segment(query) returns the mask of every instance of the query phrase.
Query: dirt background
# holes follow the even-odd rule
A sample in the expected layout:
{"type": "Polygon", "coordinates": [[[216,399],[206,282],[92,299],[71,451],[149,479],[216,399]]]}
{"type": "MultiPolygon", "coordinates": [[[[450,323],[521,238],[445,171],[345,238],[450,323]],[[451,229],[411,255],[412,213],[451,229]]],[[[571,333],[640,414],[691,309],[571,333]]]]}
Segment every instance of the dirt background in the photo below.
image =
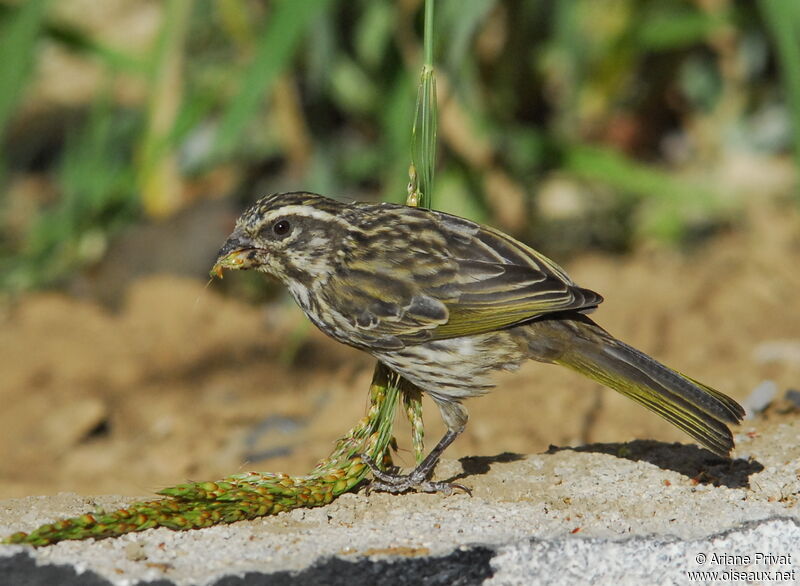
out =
{"type": "MultiPolygon", "coordinates": [[[[223,296],[215,283],[208,288],[200,273],[195,277],[146,275],[125,286],[119,307],[112,308],[86,296],[54,292],[38,293],[3,303],[0,318],[0,498],[61,493],[140,495],[189,479],[204,481],[247,469],[304,473],[331,450],[332,443],[363,415],[372,365],[370,357],[335,343],[306,325],[302,314],[290,303],[250,304],[235,296],[223,296]]],[[[682,371],[744,401],[765,381],[774,381],[779,396],[800,386],[800,216],[792,205],[754,205],[737,228],[683,253],[645,247],[628,256],[584,256],[564,264],[577,283],[601,292],[607,299],[593,317],[612,333],[682,371]]],[[[531,363],[516,373],[499,375],[497,391],[467,403],[472,417],[465,433],[448,452],[448,457],[496,455],[501,452],[537,453],[552,445],[569,446],[592,442],[620,442],[641,438],[687,442],[686,436],[632,402],[562,368],[531,363]]],[[[426,431],[431,445],[444,430],[435,407],[426,402],[426,431]]],[[[406,425],[398,418],[399,464],[412,465],[406,425]]],[[[778,416],[781,407],[760,416],[778,416]]],[[[222,241],[223,230],[210,240],[222,241]]]]}

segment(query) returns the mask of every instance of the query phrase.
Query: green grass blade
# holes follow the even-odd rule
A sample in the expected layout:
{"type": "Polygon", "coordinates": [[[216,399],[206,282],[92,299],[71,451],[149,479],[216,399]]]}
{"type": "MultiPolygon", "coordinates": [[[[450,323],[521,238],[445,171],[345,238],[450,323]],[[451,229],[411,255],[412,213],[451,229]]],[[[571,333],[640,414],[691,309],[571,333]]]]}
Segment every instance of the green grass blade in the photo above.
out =
{"type": "Polygon", "coordinates": [[[393,81],[380,115],[381,132],[384,137],[384,146],[381,153],[384,160],[390,162],[386,166],[385,174],[382,178],[386,195],[385,199],[394,203],[403,203],[406,199],[403,195],[403,189],[407,181],[403,178],[408,169],[407,159],[410,147],[410,136],[408,130],[413,125],[414,117],[414,104],[408,97],[413,94],[413,82],[405,72],[397,74],[393,81]]]}
{"type": "Polygon", "coordinates": [[[282,0],[274,4],[265,30],[259,39],[254,58],[244,75],[239,93],[224,114],[216,139],[216,145],[213,154],[214,158],[228,156],[249,122],[261,105],[266,91],[279,75],[289,64],[302,38],[314,20],[329,4],[331,0],[282,0]]]}
{"type": "Polygon", "coordinates": [[[667,51],[702,43],[727,26],[731,26],[733,15],[730,9],[707,11],[688,5],[664,3],[653,5],[651,9],[644,13],[638,27],[633,33],[636,45],[639,50],[667,51]]]}
{"type": "Polygon", "coordinates": [[[690,198],[711,201],[717,197],[713,190],[675,178],[673,174],[633,160],[609,148],[580,145],[571,145],[564,148],[564,168],[580,177],[603,183],[623,192],[666,200],[674,200],[690,198]]]}
{"type": "Polygon", "coordinates": [[[165,17],[153,61],[150,94],[148,106],[146,127],[140,144],[137,173],[143,206],[146,213],[153,217],[167,217],[181,206],[181,183],[175,154],[172,150],[169,140],[179,114],[183,91],[184,45],[188,31],[192,4],[189,0],[170,0],[166,6],[165,17]]]}
{"type": "Polygon", "coordinates": [[[651,199],[658,210],[656,222],[646,227],[647,231],[663,240],[676,242],[683,236],[688,214],[693,211],[707,212],[713,209],[721,209],[724,204],[718,192],[696,182],[676,177],[667,171],[631,159],[609,148],[580,145],[563,146],[563,169],[583,179],[604,184],[614,189],[622,199],[628,198],[637,200],[651,199]]]}
{"type": "Polygon", "coordinates": [[[497,4],[497,0],[486,0],[465,2],[452,0],[443,4],[440,12],[441,16],[439,20],[442,30],[447,30],[448,48],[446,55],[446,63],[449,71],[454,71],[465,59],[470,57],[471,43],[477,31],[497,4]]]}
{"type": "Polygon", "coordinates": [[[786,93],[786,103],[791,115],[793,130],[793,148],[796,165],[800,171],[800,44],[797,39],[800,34],[800,4],[795,0],[760,0],[759,6],[773,41],[782,75],[786,93]]]}
{"type": "Polygon", "coordinates": [[[77,28],[59,23],[47,23],[43,33],[50,39],[61,44],[66,48],[76,53],[84,54],[90,57],[94,57],[112,69],[139,75],[147,73],[146,60],[116,49],[93,38],[77,28]]]}
{"type": "Polygon", "coordinates": [[[27,80],[32,70],[33,59],[36,54],[36,46],[44,21],[44,15],[48,0],[28,0],[21,4],[17,11],[0,30],[0,78],[0,137],[4,134],[4,130],[14,108],[22,94],[27,80]]]}

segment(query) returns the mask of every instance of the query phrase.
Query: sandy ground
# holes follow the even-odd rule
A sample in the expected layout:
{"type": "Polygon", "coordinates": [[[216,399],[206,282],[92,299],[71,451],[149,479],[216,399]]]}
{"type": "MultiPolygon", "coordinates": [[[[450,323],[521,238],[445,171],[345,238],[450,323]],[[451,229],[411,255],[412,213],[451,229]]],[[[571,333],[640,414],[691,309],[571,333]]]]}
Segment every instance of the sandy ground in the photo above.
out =
{"type": "MultiPolygon", "coordinates": [[[[221,294],[202,280],[164,275],[142,278],[129,287],[120,309],[113,311],[87,300],[53,292],[32,294],[2,306],[0,336],[0,498],[62,493],[140,495],[187,479],[206,480],[249,469],[303,473],[329,452],[332,442],[363,415],[372,363],[368,356],[334,343],[306,324],[300,312],[286,302],[257,306],[221,294]],[[302,342],[291,360],[285,359],[296,339],[302,342]]],[[[691,251],[641,250],[627,257],[586,256],[564,264],[577,282],[602,293],[607,300],[593,317],[614,334],[680,370],[744,401],[764,381],[774,381],[778,395],[800,387],[800,223],[796,211],[757,208],[742,220],[742,228],[691,251]]],[[[492,457],[504,452],[536,454],[555,446],[578,446],[590,442],[625,442],[636,438],[688,442],[684,435],[631,401],[559,367],[531,363],[516,373],[497,376],[498,389],[490,395],[467,402],[472,416],[464,436],[447,452],[448,457],[492,457]]],[[[398,422],[399,464],[412,465],[406,426],[398,422]]],[[[426,404],[427,436],[431,443],[443,430],[434,406],[426,404]]],[[[782,408],[774,407],[765,417],[775,417],[782,408]]]]}

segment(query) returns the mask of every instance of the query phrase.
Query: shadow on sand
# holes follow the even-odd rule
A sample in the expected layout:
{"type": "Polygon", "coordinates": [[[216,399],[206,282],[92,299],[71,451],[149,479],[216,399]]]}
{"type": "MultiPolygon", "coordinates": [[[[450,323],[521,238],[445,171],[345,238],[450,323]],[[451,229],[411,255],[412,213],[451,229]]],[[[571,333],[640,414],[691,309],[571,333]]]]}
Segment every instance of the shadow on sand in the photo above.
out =
{"type": "MultiPolygon", "coordinates": [[[[764,466],[757,461],[753,460],[723,458],[697,446],[674,443],[667,443],[650,440],[637,440],[627,443],[598,443],[575,447],[565,447],[551,446],[544,454],[553,454],[564,451],[605,454],[633,461],[647,462],[665,470],[672,470],[698,483],[731,488],[749,488],[749,476],[763,470],[764,466]]],[[[460,459],[464,471],[448,480],[453,482],[470,477],[488,473],[493,464],[518,461],[524,459],[525,455],[506,452],[495,456],[464,457],[460,459]]]]}
{"type": "Polygon", "coordinates": [[[598,443],[575,447],[563,447],[551,446],[546,453],[553,454],[562,451],[569,451],[607,454],[632,461],[644,461],[663,469],[677,472],[701,484],[708,484],[733,488],[749,488],[749,476],[763,470],[764,466],[757,461],[753,460],[723,458],[695,445],[687,445],[676,443],[667,443],[650,440],[636,440],[628,443],[598,443]]]}

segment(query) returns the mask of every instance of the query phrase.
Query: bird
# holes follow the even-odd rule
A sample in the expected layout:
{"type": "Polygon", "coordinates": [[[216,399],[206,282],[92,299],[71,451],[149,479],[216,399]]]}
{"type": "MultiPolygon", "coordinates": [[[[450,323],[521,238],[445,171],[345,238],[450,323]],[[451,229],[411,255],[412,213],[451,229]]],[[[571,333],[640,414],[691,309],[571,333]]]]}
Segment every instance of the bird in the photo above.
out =
{"type": "Polygon", "coordinates": [[[389,203],[347,202],[308,192],[266,194],[243,212],[220,250],[211,274],[221,277],[223,269],[256,270],[282,282],[310,321],[331,338],[368,353],[433,399],[447,428],[445,435],[408,475],[380,470],[367,456],[362,457],[374,473],[370,489],[398,493],[411,490],[449,493],[464,486],[429,480],[441,455],[463,431],[469,418],[463,400],[488,393],[493,387],[492,374],[500,370],[513,370],[529,359],[564,366],[625,395],[675,425],[713,453],[727,458],[735,445],[729,425],[740,422],[745,411],[734,399],[661,363],[608,333],[588,316],[604,300],[600,294],[577,285],[560,266],[532,248],[497,229],[440,211],[389,203]]]}

